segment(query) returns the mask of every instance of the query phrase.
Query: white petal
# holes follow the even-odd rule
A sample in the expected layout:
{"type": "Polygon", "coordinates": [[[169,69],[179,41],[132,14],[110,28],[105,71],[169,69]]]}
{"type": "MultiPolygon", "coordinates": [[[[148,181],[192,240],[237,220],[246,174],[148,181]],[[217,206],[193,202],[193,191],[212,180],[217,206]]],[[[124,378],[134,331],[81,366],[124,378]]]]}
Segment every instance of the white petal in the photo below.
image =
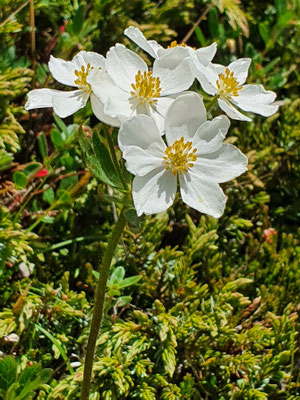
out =
{"type": "Polygon", "coordinates": [[[177,96],[175,95],[173,96],[160,97],[157,99],[157,103],[153,104],[153,107],[157,113],[158,112],[164,118],[169,108],[174,101],[177,96]]]}
{"type": "Polygon", "coordinates": [[[249,122],[252,120],[251,119],[241,113],[234,107],[232,105],[227,99],[223,98],[224,99],[219,98],[218,101],[218,103],[221,109],[231,118],[237,120],[247,121],[249,122]]]}
{"type": "Polygon", "coordinates": [[[156,125],[154,120],[149,116],[140,114],[135,116],[124,122],[123,122],[118,135],[118,143],[121,150],[124,151],[127,146],[133,146],[133,145],[141,147],[142,149],[146,149],[150,147],[153,143],[157,143],[161,146],[164,152],[165,146],[160,133],[156,125]]]}
{"type": "Polygon", "coordinates": [[[223,144],[219,150],[213,153],[200,156],[197,157],[197,159],[192,168],[192,171],[196,174],[208,180],[219,183],[226,182],[235,178],[244,173],[247,169],[247,165],[248,161],[246,156],[236,147],[230,144],[223,144]]]}
{"type": "Polygon", "coordinates": [[[131,117],[136,114],[136,113],[133,107],[131,107],[128,97],[125,93],[121,95],[123,96],[114,97],[110,97],[106,103],[104,105],[104,113],[114,118],[120,118],[121,122],[131,117]]]}
{"type": "Polygon", "coordinates": [[[248,103],[249,102],[256,104],[258,103],[263,104],[270,104],[274,102],[276,98],[276,93],[272,91],[265,90],[263,86],[261,85],[255,85],[251,84],[249,85],[244,85],[240,92],[239,93],[239,97],[241,97],[249,99],[248,103]]]}
{"type": "Polygon", "coordinates": [[[136,54],[128,49],[124,46],[120,44],[115,44],[117,45],[113,47],[108,51],[106,61],[106,67],[107,71],[116,83],[124,90],[129,92],[132,90],[131,85],[135,83],[135,77],[138,72],[139,71],[143,72],[148,70],[146,63],[136,54]]]}
{"type": "Polygon", "coordinates": [[[85,106],[87,101],[90,95],[81,90],[76,90],[78,91],[64,92],[68,95],[62,96],[54,95],[52,99],[54,112],[60,117],[63,118],[67,117],[73,114],[77,111],[85,106]]]}
{"type": "Polygon", "coordinates": [[[114,118],[118,118],[122,119],[132,117],[134,109],[131,104],[129,100],[130,94],[121,89],[107,73],[101,70],[95,70],[90,73],[87,80],[96,96],[104,103],[104,113],[110,117],[114,118]]]}
{"type": "Polygon", "coordinates": [[[234,73],[234,77],[235,77],[241,86],[247,79],[249,67],[251,63],[251,59],[249,58],[244,58],[236,60],[228,65],[228,69],[234,73]]]}
{"type": "Polygon", "coordinates": [[[105,123],[108,125],[115,127],[119,127],[121,124],[121,122],[119,118],[113,118],[109,116],[104,113],[104,105],[102,101],[94,94],[92,93],[90,98],[91,100],[91,104],[92,110],[94,114],[100,121],[105,123]]]}
{"type": "Polygon", "coordinates": [[[215,71],[214,68],[211,68],[210,65],[208,67],[204,67],[203,64],[193,58],[189,60],[189,64],[191,71],[195,77],[199,82],[204,91],[209,94],[214,96],[217,92],[216,83],[218,79],[218,76],[215,71]]]}
{"type": "Polygon", "coordinates": [[[227,68],[223,65],[215,63],[209,63],[208,68],[212,70],[216,75],[218,80],[219,78],[219,74],[223,73],[224,74],[226,69],[227,68]]]}
{"type": "MultiPolygon", "coordinates": [[[[148,109],[147,115],[151,117],[155,122],[162,136],[164,133],[164,126],[165,120],[161,113],[156,110],[158,109],[157,105],[151,105],[148,109]]],[[[164,99],[166,99],[165,97],[164,99]]]]}
{"type": "Polygon", "coordinates": [[[165,128],[165,116],[170,106],[179,95],[171,95],[173,96],[160,97],[157,99],[157,103],[151,105],[151,109],[152,111],[149,115],[153,117],[155,120],[157,124],[162,135],[164,134],[165,128]]]}
{"type": "Polygon", "coordinates": [[[25,105],[25,109],[28,110],[39,108],[53,107],[52,99],[54,95],[60,95],[65,96],[63,95],[67,92],[50,89],[37,89],[30,91],[27,96],[27,101],[25,105]]]}
{"type": "Polygon", "coordinates": [[[182,199],[186,204],[200,212],[207,214],[215,218],[219,218],[223,214],[225,206],[226,201],[225,196],[222,190],[217,183],[211,181],[198,176],[197,174],[190,170],[187,174],[183,173],[179,178],[180,182],[180,190],[182,199]]]}
{"type": "Polygon", "coordinates": [[[114,81],[109,74],[102,70],[96,69],[98,70],[92,70],[88,76],[87,81],[90,85],[92,90],[96,95],[103,102],[107,101],[110,96],[119,96],[120,93],[129,93],[123,91],[114,81]]]}
{"type": "Polygon", "coordinates": [[[88,63],[89,64],[94,68],[100,68],[104,70],[105,70],[105,58],[101,55],[97,53],[93,52],[81,51],[73,58],[72,62],[77,64],[77,69],[80,69],[82,65],[83,66],[86,67],[88,63]]]}
{"type": "Polygon", "coordinates": [[[123,152],[123,157],[126,161],[126,167],[128,171],[137,176],[143,176],[158,168],[164,167],[163,161],[164,162],[163,158],[165,154],[159,147],[158,149],[157,143],[153,143],[151,147],[145,150],[140,147],[136,146],[126,146],[123,152]]]}
{"type": "Polygon", "coordinates": [[[182,137],[187,138],[192,138],[200,125],[206,121],[206,110],[201,96],[195,93],[190,93],[184,94],[176,98],[169,108],[165,118],[165,133],[168,144],[170,145],[182,137]]]}
{"type": "Polygon", "coordinates": [[[195,53],[200,63],[206,66],[211,62],[214,57],[217,50],[217,45],[216,43],[212,43],[210,46],[204,47],[196,50],[195,53]]]}
{"type": "Polygon", "coordinates": [[[245,111],[256,113],[267,117],[272,115],[277,112],[278,106],[272,104],[276,97],[276,93],[270,91],[266,91],[262,85],[246,85],[240,90],[238,97],[232,97],[231,101],[239,107],[245,111]]]}
{"type": "Polygon", "coordinates": [[[228,131],[230,124],[230,120],[224,115],[216,117],[212,120],[204,122],[198,129],[193,138],[193,144],[197,149],[196,155],[199,155],[211,153],[216,151],[220,149],[228,131]]]}
{"type": "Polygon", "coordinates": [[[48,65],[50,71],[55,80],[56,80],[61,83],[70,86],[76,87],[78,86],[74,83],[77,78],[74,72],[76,69],[76,64],[71,61],[66,61],[62,59],[58,58],[56,58],[51,55],[50,58],[48,65]]]}
{"type": "Polygon", "coordinates": [[[53,107],[55,113],[59,116],[63,118],[71,115],[81,108],[83,108],[86,104],[88,97],[84,92],[80,90],[72,91],[61,91],[50,89],[37,89],[28,93],[28,99],[25,105],[25,109],[28,110],[32,109],[39,108],[53,107]]]}
{"type": "Polygon", "coordinates": [[[164,211],[173,204],[176,192],[177,180],[176,176],[173,175],[171,171],[168,171],[165,168],[157,169],[142,177],[134,177],[132,193],[134,203],[138,216],[145,214],[152,214],[164,211]]]}
{"type": "Polygon", "coordinates": [[[131,26],[126,29],[125,28],[124,34],[140,47],[142,49],[152,56],[154,58],[158,58],[157,51],[162,48],[156,41],[147,41],[145,37],[141,31],[138,28],[131,26]]]}
{"type": "Polygon", "coordinates": [[[181,62],[185,58],[190,56],[190,50],[192,51],[194,50],[188,47],[176,46],[177,47],[167,48],[162,48],[159,52],[159,58],[164,60],[159,65],[163,68],[167,68],[172,70],[176,68],[181,62]]]}
{"type": "Polygon", "coordinates": [[[153,64],[153,76],[159,77],[161,85],[161,96],[169,95],[178,93],[188,89],[192,84],[194,80],[194,76],[191,72],[188,61],[185,59],[179,63],[175,68],[170,62],[168,57],[164,56],[160,58],[155,60],[153,64]]]}

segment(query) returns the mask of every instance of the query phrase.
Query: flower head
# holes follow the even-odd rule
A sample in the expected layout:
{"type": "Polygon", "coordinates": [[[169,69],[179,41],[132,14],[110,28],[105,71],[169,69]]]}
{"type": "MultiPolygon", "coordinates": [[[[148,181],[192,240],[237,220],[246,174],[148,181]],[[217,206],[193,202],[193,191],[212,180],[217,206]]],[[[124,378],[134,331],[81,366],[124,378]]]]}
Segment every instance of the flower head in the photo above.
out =
{"type": "MultiPolygon", "coordinates": [[[[105,67],[105,59],[102,55],[92,52],[81,51],[71,61],[67,61],[51,56],[48,66],[53,77],[60,83],[77,88],[77,90],[68,91],[64,91],[49,89],[37,89],[33,90],[28,93],[28,99],[24,108],[28,110],[38,108],[53,107],[55,113],[62,118],[69,116],[85,106],[90,97],[92,108],[96,116],[100,113],[102,118],[101,110],[103,106],[97,97],[93,93],[90,84],[86,81],[91,71],[98,70],[103,70],[105,67]]],[[[108,118],[107,123],[112,121],[108,118]]]]}
{"type": "Polygon", "coordinates": [[[147,115],[137,115],[123,123],[120,130],[118,140],[128,170],[135,175],[133,182],[133,199],[138,215],[162,212],[172,205],[177,189],[177,180],[179,180],[181,197],[186,204],[199,211],[217,218],[222,215],[225,205],[225,196],[219,184],[235,178],[247,170],[247,158],[234,146],[223,142],[230,124],[228,118],[223,115],[215,118],[211,121],[206,121],[206,113],[201,96],[194,93],[189,93],[178,96],[171,105],[165,117],[165,126],[166,144],[162,138],[161,133],[154,120],[147,115]]]}
{"type": "Polygon", "coordinates": [[[221,109],[232,119],[247,121],[251,121],[251,119],[238,111],[236,107],[246,111],[256,113],[267,117],[273,115],[278,109],[277,105],[272,104],[276,98],[276,94],[271,91],[266,91],[262,85],[244,84],[248,75],[248,71],[251,61],[248,57],[233,62],[226,67],[216,64],[210,63],[207,67],[203,67],[200,63],[194,60],[190,60],[190,65],[193,72],[200,83],[204,91],[211,95],[218,97],[218,103],[221,109]]]}
{"type": "Polygon", "coordinates": [[[209,46],[198,49],[189,46],[184,43],[178,44],[177,41],[174,41],[166,48],[163,47],[154,40],[147,40],[141,31],[135,27],[131,26],[124,30],[124,34],[140,47],[154,58],[157,59],[162,59],[166,65],[170,68],[174,68],[180,64],[182,60],[188,57],[192,57],[205,66],[207,66],[214,56],[216,52],[217,48],[216,42],[209,46]]]}
{"type": "Polygon", "coordinates": [[[161,66],[160,60],[155,60],[151,71],[142,58],[119,43],[108,51],[105,64],[106,72],[102,70],[95,70],[88,76],[87,81],[91,86],[92,90],[104,105],[103,112],[108,116],[115,119],[116,125],[120,126],[123,121],[137,114],[145,114],[153,117],[159,126],[163,126],[165,113],[176,96],[189,88],[194,79],[190,71],[188,64],[184,62],[174,69],[167,69],[161,66]]]}

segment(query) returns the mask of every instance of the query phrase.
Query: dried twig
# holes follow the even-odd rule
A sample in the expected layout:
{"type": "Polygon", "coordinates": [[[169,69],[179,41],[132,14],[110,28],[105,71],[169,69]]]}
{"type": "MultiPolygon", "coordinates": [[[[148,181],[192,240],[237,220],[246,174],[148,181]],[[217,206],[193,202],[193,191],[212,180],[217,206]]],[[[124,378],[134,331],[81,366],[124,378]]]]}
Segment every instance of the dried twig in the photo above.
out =
{"type": "Polygon", "coordinates": [[[0,24],[0,29],[3,26],[11,19],[20,11],[28,4],[30,0],[25,1],[23,4],[22,4],[13,12],[3,21],[0,24]]]}
{"type": "Polygon", "coordinates": [[[201,15],[198,19],[194,24],[190,30],[186,35],[181,42],[182,43],[186,43],[194,32],[197,27],[200,23],[206,16],[209,11],[212,7],[213,6],[210,6],[206,8],[206,9],[201,15]]]}

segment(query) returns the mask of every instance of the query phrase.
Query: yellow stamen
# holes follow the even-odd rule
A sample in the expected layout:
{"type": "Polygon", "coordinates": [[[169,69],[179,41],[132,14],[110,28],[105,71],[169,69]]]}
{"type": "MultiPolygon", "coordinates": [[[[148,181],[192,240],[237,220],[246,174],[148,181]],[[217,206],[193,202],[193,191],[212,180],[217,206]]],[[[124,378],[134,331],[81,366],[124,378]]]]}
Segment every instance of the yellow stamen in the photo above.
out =
{"type": "Polygon", "coordinates": [[[80,89],[87,91],[91,93],[92,91],[90,84],[87,81],[87,77],[89,73],[93,68],[93,66],[92,68],[89,62],[86,67],[86,68],[83,66],[81,66],[81,70],[75,70],[74,72],[77,78],[74,82],[80,89]]]}
{"type": "Polygon", "coordinates": [[[197,49],[194,47],[188,46],[188,45],[184,43],[180,43],[178,44],[176,40],[174,41],[172,41],[170,45],[169,44],[168,48],[181,47],[189,47],[195,50],[197,49]]]}
{"type": "Polygon", "coordinates": [[[157,77],[153,77],[151,71],[141,73],[140,69],[135,77],[135,84],[130,85],[134,91],[131,91],[131,95],[142,104],[146,103],[150,104],[157,103],[157,98],[160,97],[161,88],[160,85],[160,79],[157,77]]]}
{"type": "Polygon", "coordinates": [[[181,47],[185,47],[188,46],[184,43],[178,44],[176,40],[174,41],[172,41],[170,45],[169,44],[168,48],[173,48],[179,46],[181,47]]]}
{"type": "Polygon", "coordinates": [[[234,76],[234,73],[232,72],[227,68],[225,70],[225,74],[219,74],[219,79],[216,83],[218,90],[219,95],[227,97],[236,96],[238,96],[238,91],[242,89],[243,86],[239,84],[237,80],[234,76]]]}
{"type": "Polygon", "coordinates": [[[165,151],[166,156],[163,157],[164,161],[164,166],[165,164],[167,170],[171,170],[174,176],[178,172],[181,176],[182,172],[186,173],[188,170],[188,168],[192,168],[194,166],[193,162],[196,161],[197,157],[195,153],[197,150],[196,148],[192,149],[192,142],[189,141],[185,142],[182,136],[180,139],[174,142],[171,146],[167,147],[165,151]]]}

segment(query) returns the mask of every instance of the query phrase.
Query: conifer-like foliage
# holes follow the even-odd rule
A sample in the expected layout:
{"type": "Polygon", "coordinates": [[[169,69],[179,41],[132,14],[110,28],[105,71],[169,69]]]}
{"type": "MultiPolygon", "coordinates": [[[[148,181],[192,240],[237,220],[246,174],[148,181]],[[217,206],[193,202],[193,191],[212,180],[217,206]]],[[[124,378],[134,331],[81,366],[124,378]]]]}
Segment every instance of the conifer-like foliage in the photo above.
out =
{"type": "Polygon", "coordinates": [[[300,117],[298,93],[299,77],[297,67],[300,9],[296,0],[277,0],[270,4],[260,1],[168,0],[161,2],[138,0],[46,1],[34,0],[35,25],[30,27],[29,2],[1,0],[0,13],[0,399],[10,400],[37,399],[80,399],[83,365],[99,265],[120,206],[120,198],[113,188],[107,190],[97,177],[96,164],[93,173],[85,168],[86,156],[84,146],[91,146],[92,130],[97,131],[105,144],[108,132],[116,145],[117,131],[107,132],[88,107],[63,120],[54,115],[51,109],[41,109],[28,113],[23,109],[29,89],[43,87],[62,89],[49,75],[47,65],[50,54],[69,60],[82,49],[104,53],[118,40],[137,52],[137,47],[122,36],[124,29],[133,24],[143,30],[146,37],[157,40],[165,47],[173,40],[184,40],[197,48],[217,41],[219,50],[217,62],[227,65],[236,58],[251,57],[249,83],[260,83],[276,92],[280,107],[276,114],[266,119],[256,115],[251,123],[244,125],[233,123],[227,143],[237,144],[249,160],[248,173],[222,186],[227,198],[225,214],[218,220],[195,212],[176,198],[173,208],[163,213],[137,221],[135,214],[128,211],[128,225],[115,253],[108,283],[102,332],[97,343],[91,394],[91,400],[121,400],[130,399],[153,400],[299,400],[299,210],[299,129],[300,117]],[[30,31],[33,27],[37,35],[33,59],[30,31]]]}

